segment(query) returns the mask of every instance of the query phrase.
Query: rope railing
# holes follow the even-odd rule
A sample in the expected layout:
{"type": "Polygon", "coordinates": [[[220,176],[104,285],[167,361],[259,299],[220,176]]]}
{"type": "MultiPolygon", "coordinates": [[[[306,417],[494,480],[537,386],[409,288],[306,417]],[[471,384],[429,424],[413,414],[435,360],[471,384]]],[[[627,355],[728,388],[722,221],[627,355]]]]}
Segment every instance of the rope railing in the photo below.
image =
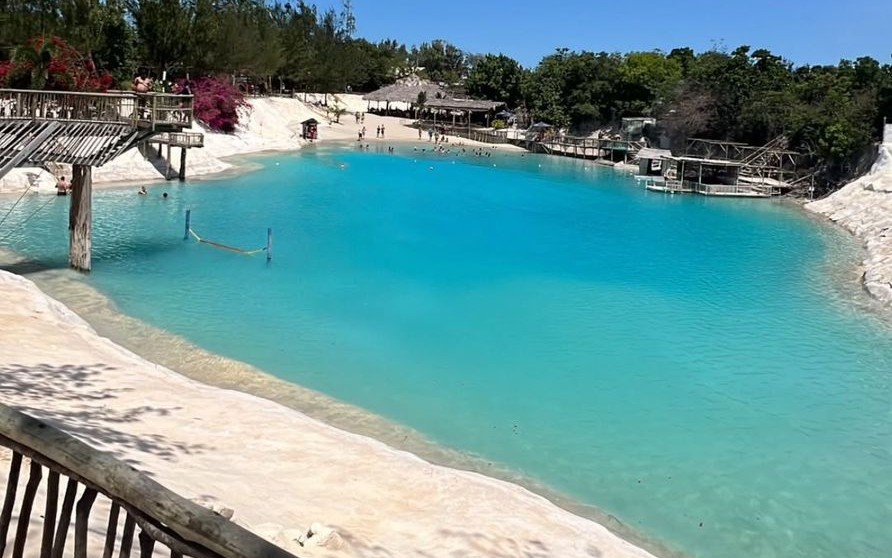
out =
{"type": "Polygon", "coordinates": [[[268,263],[272,258],[272,228],[267,228],[267,242],[265,246],[254,249],[244,249],[218,242],[209,240],[200,236],[191,226],[191,218],[192,210],[187,210],[185,217],[185,229],[184,240],[188,240],[190,236],[200,243],[219,249],[246,256],[252,256],[265,251],[268,263]]]}

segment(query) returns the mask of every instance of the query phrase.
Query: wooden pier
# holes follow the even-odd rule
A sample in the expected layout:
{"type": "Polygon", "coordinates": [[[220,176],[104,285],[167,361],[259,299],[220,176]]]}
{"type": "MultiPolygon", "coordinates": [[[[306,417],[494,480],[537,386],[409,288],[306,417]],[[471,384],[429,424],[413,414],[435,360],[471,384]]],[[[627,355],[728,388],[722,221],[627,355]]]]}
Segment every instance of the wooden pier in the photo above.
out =
{"type": "Polygon", "coordinates": [[[695,193],[708,196],[761,198],[781,195],[812,176],[799,174],[797,167],[798,153],[786,149],[786,139],[780,136],[763,146],[752,146],[740,143],[700,139],[689,139],[685,155],[676,156],[667,150],[646,148],[639,151],[636,157],[639,167],[638,179],[644,180],[647,190],[669,193],[695,193]]]}
{"type": "Polygon", "coordinates": [[[85,271],[91,270],[92,211],[91,207],[92,167],[98,167],[119,156],[139,143],[161,133],[177,133],[191,126],[193,97],[185,95],[125,92],[91,93],[0,89],[0,179],[15,167],[38,166],[61,163],[72,165],[72,187],[69,219],[70,241],[69,263],[73,268],[85,271]]]}

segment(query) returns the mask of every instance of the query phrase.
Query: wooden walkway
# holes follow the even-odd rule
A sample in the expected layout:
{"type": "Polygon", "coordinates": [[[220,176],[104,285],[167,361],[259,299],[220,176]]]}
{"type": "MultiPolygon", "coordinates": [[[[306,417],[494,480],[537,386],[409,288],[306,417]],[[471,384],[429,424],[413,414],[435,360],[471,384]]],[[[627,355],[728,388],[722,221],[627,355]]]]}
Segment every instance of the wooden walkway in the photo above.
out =
{"type": "Polygon", "coordinates": [[[192,96],[160,94],[138,94],[130,92],[95,93],[60,92],[0,89],[0,178],[13,168],[21,166],[41,166],[47,163],[60,163],[89,166],[101,166],[131,148],[138,142],[160,133],[178,133],[192,125],[192,96]]]}

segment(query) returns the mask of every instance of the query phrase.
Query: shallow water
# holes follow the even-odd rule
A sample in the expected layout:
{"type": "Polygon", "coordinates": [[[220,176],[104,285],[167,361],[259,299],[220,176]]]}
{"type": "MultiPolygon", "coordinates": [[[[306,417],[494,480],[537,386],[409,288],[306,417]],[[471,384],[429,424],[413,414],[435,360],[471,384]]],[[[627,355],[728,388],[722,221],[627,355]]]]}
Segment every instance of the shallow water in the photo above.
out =
{"type": "MultiPolygon", "coordinates": [[[[324,148],[292,156],[260,159],[262,171],[216,183],[155,186],[147,198],[126,189],[95,194],[95,271],[88,280],[127,313],[206,347],[412,427],[437,442],[505,465],[615,515],[642,532],[694,556],[885,556],[892,545],[892,397],[892,334],[879,318],[862,311],[867,304],[849,277],[860,253],[854,240],[786,206],[769,200],[729,200],[650,194],[615,172],[578,162],[540,157],[457,158],[408,152],[392,156],[324,148]],[[265,246],[267,226],[275,231],[274,260],[242,256],[182,240],[184,209],[193,209],[193,227],[203,237],[248,249],[265,246]]],[[[64,265],[67,246],[64,198],[48,205],[20,231],[12,228],[47,200],[27,196],[0,230],[10,247],[48,265],[64,265]]],[[[16,199],[2,198],[0,216],[16,199]]]]}

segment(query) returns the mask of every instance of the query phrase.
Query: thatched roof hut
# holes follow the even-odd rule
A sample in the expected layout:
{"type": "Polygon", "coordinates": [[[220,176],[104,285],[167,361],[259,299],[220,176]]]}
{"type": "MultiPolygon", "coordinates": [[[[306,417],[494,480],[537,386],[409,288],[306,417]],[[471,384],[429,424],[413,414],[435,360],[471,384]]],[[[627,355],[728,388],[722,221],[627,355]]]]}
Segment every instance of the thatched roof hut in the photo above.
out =
{"type": "Polygon", "coordinates": [[[500,107],[505,106],[504,102],[470,99],[430,99],[424,104],[428,108],[469,112],[484,112],[496,109],[500,107]]]}
{"type": "Polygon", "coordinates": [[[418,77],[414,75],[399,79],[396,83],[389,85],[363,96],[363,100],[381,102],[400,102],[412,104],[417,102],[419,93],[424,92],[426,97],[427,101],[448,97],[448,93],[436,83],[418,77]]]}

